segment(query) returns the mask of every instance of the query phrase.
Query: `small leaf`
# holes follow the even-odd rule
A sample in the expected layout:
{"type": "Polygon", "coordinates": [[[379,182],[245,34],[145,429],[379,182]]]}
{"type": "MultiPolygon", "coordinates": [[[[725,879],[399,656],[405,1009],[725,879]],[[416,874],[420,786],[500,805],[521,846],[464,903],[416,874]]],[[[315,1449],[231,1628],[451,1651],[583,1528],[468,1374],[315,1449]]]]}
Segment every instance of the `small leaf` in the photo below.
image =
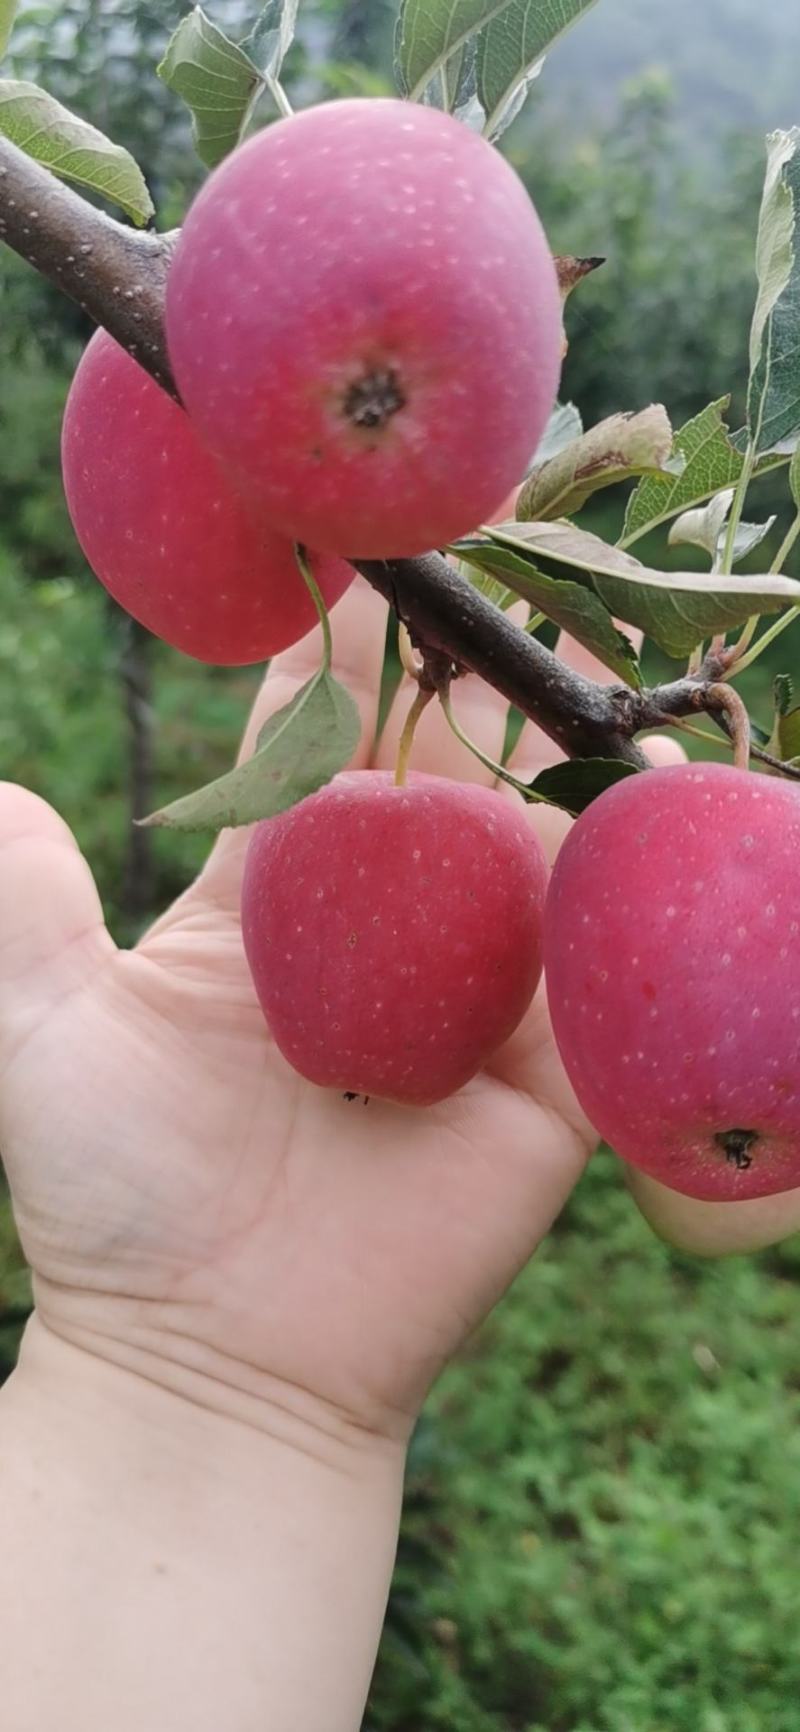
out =
{"type": "Polygon", "coordinates": [[[184,100],[192,113],[195,144],[201,160],[209,167],[214,167],[239,143],[256,98],[263,87],[261,75],[249,56],[207,18],[201,7],[197,7],[181,21],[170,40],[157,72],[164,83],[184,100]]]}
{"type": "Polygon", "coordinates": [[[573,403],[556,404],[550,416],[539,446],[537,450],[532,468],[537,468],[553,459],[572,442],[580,438],[583,433],[583,425],[580,413],[573,403]]]}
{"type": "Polygon", "coordinates": [[[640,772],[634,765],[618,760],[592,759],[573,759],[553,766],[540,773],[531,785],[532,794],[544,798],[575,816],[579,816],[594,800],[617,782],[640,772]]]}
{"type": "Polygon", "coordinates": [[[600,423],[535,471],[526,484],[517,505],[517,517],[523,520],[574,515],[596,491],[636,475],[662,470],[672,451],[673,433],[666,411],[659,405],[653,405],[637,414],[617,414],[600,423]]]}
{"type": "Polygon", "coordinates": [[[4,54],[8,45],[11,35],[18,4],[18,0],[0,0],[0,57],[4,54]]]}
{"type": "Polygon", "coordinates": [[[794,435],[800,427],[800,256],[798,214],[800,207],[800,127],[768,136],[767,168],[757,236],[756,265],[759,287],[750,338],[750,377],[747,418],[750,435],[757,453],[794,435]]]}
{"type": "MultiPolygon", "coordinates": [[[[727,523],[736,490],[728,489],[715,496],[706,506],[683,514],[673,522],[668,535],[669,546],[685,544],[697,545],[709,554],[715,567],[721,563],[727,543],[727,523]]],[[[732,565],[738,564],[766,539],[776,520],[775,514],[760,524],[740,521],[735,532],[732,553],[732,565]]]]}
{"type": "Polygon", "coordinates": [[[489,137],[495,137],[502,128],[504,113],[522,88],[524,98],[526,86],[536,74],[545,51],[594,4],[596,0],[512,0],[512,4],[501,9],[482,31],[478,46],[478,96],[487,115],[486,131],[489,137]]]}
{"type": "Polygon", "coordinates": [[[131,155],[63,106],[36,85],[24,81],[0,79],[0,133],[59,177],[87,188],[118,206],[140,227],[154,215],[154,207],[141,171],[131,155]]]}
{"type": "MultiPolygon", "coordinates": [[[[530,560],[508,548],[477,539],[459,545],[458,552],[489,576],[498,580],[576,639],[621,679],[636,689],[641,686],[641,676],[636,655],[628,639],[616,629],[607,609],[591,589],[583,583],[545,576],[530,560]]],[[[515,525],[501,526],[500,533],[514,534],[515,525]]]]}
{"type": "Polygon", "coordinates": [[[398,19],[395,46],[395,69],[398,87],[403,94],[417,100],[451,57],[474,35],[513,4],[515,0],[403,0],[398,19]]]}
{"type": "Polygon", "coordinates": [[[526,552],[536,565],[543,557],[582,575],[577,578],[591,587],[614,616],[640,628],[669,655],[680,659],[706,637],[744,623],[754,613],[779,612],[800,601],[800,583],[772,574],[722,578],[712,573],[665,572],[646,567],[625,552],[566,522],[505,525],[486,533],[521,554],[526,552]]]}
{"type": "Polygon", "coordinates": [[[773,697],[775,709],[778,716],[785,716],[790,707],[794,693],[794,683],[791,677],[787,675],[780,675],[775,678],[773,686],[773,697]]]}
{"type": "Polygon", "coordinates": [[[668,536],[669,546],[689,544],[699,546],[714,560],[717,556],[721,536],[724,540],[725,527],[735,495],[735,489],[726,489],[714,496],[706,505],[681,514],[672,524],[668,536]]]}
{"type": "Polygon", "coordinates": [[[295,37],[299,4],[299,0],[267,0],[252,29],[242,43],[250,58],[265,76],[276,78],[280,73],[283,61],[295,37]]]}
{"type": "MultiPolygon", "coordinates": [[[[758,547],[770,533],[776,521],[776,515],[772,514],[768,519],[761,523],[740,522],[735,533],[733,549],[733,565],[738,564],[758,547]]],[[[718,551],[720,558],[724,550],[725,537],[721,535],[718,551]]]]}
{"type": "Polygon", "coordinates": [[[286,707],[270,718],[260,734],[254,755],[246,762],[204,788],[167,806],[144,821],[146,825],[186,831],[213,830],[248,824],[281,813],[323,786],[349,762],[361,736],[359,709],[347,690],[322,668],[286,707]]]}

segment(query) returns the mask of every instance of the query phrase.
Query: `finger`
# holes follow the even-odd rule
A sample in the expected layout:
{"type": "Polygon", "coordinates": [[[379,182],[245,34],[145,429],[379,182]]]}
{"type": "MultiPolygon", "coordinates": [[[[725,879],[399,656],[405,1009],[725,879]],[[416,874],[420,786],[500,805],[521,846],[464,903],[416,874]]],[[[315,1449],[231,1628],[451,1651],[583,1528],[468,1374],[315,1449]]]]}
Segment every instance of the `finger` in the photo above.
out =
{"type": "Polygon", "coordinates": [[[687,755],[678,738],[673,735],[666,734],[649,736],[639,741],[652,767],[668,767],[686,762],[687,755]]]}
{"type": "Polygon", "coordinates": [[[68,827],[44,801],[18,785],[0,782],[0,1056],[7,1058],[15,1045],[55,1002],[80,989],[114,952],[93,878],[68,827]]]}
{"type": "Polygon", "coordinates": [[[703,1256],[720,1256],[755,1251],[782,1240],[800,1230],[800,1189],[738,1203],[715,1203],[695,1200],[678,1193],[639,1171],[628,1167],[626,1174],[628,1185],[644,1217],[659,1236],[680,1250],[703,1256]]]}
{"type": "MultiPolygon", "coordinates": [[[[485,767],[454,735],[438,702],[433,700],[417,725],[411,760],[412,770],[451,778],[458,781],[493,786],[496,779],[494,771],[485,767]]],[[[452,707],[462,731],[495,763],[500,761],[504,747],[509,710],[508,701],[478,676],[468,675],[453,682],[451,693],[452,707]]],[[[401,682],[381,737],[375,760],[378,768],[394,769],[401,734],[417,690],[416,683],[407,677],[401,682]]],[[[524,605],[511,610],[510,617],[524,624],[528,611],[524,605]]]]}
{"type": "MultiPolygon", "coordinates": [[[[351,767],[364,767],[369,761],[376,729],[387,624],[386,602],[359,577],[332,614],[333,674],[348,690],[359,708],[362,734],[351,767]]],[[[323,650],[320,628],[272,662],[256,700],[243,737],[239,761],[251,755],[260,732],[269,717],[288,704],[320,667],[323,650]]],[[[239,882],[250,829],[246,828],[222,832],[193,890],[216,904],[230,902],[232,907],[238,905],[239,882]]],[[[175,907],[183,912],[183,900],[175,907]]]]}

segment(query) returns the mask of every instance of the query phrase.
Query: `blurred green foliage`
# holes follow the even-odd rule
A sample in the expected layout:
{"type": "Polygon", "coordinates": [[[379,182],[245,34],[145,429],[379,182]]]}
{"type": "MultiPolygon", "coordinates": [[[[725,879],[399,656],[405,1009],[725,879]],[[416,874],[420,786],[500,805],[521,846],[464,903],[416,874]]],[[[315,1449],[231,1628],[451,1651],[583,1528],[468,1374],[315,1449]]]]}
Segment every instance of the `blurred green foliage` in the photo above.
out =
{"type": "MultiPolygon", "coordinates": [[[[435,1394],[415,1438],[395,1588],[367,1723],[375,1732],[796,1732],[800,1681],[795,1634],[800,1598],[795,1539],[800,1511],[798,1250],[794,1243],[756,1258],[704,1267],[661,1247],[631,1208],[611,1158],[597,1159],[547,1246],[435,1394]]],[[[564,389],[591,422],[612,411],[663,399],[677,423],[729,389],[735,426],[742,408],[763,140],[750,134],[729,140],[722,173],[683,150],[665,75],[646,74],[625,90],[618,112],[553,118],[553,106],[532,101],[508,148],[532,188],[556,250],[608,255],[609,264],[574,297],[564,389]]],[[[78,312],[6,255],[0,258],[0,770],[53,800],[73,827],[94,868],[114,934],[133,939],[143,916],[130,892],[131,733],[123,674],[131,630],[86,572],[65,516],[58,469],[59,420],[67,383],[87,330],[78,312]]],[[[40,79],[135,152],[149,177],[164,223],[175,223],[198,178],[185,117],[151,71],[181,5],[72,0],[22,8],[13,69],[40,79]]],[[[160,804],[226,768],[258,674],[205,669],[163,648],[136,644],[152,717],[154,803],[160,804]]],[[[389,87],[391,0],[303,0],[301,36],[286,69],[296,101],[389,87]]],[[[30,1286],[7,1209],[0,1208],[0,1376],[12,1366],[30,1286]]],[[[206,850],[202,838],[153,837],[150,895],[153,913],[184,885],[206,850]]],[[[797,626],[750,675],[745,695],[766,721],[771,675],[797,663],[797,626]]],[[[787,510],[785,475],[760,483],[750,515],[787,510]]],[[[249,10],[244,0],[209,7],[228,29],[249,10]]],[[[603,499],[591,525],[611,535],[620,506],[603,499]]],[[[663,557],[663,537],[638,549],[646,559],[663,557]]]]}

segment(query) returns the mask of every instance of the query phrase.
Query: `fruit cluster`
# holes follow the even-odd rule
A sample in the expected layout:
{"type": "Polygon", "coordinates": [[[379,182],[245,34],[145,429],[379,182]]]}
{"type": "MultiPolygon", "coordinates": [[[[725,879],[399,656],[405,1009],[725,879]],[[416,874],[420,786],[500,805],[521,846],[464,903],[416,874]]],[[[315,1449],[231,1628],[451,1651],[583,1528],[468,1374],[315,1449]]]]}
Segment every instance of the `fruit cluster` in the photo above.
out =
{"type": "MultiPolygon", "coordinates": [[[[72,385],[64,423],[63,472],[71,516],[88,561],[114,598],[167,643],[215,664],[261,661],[301,638],[318,616],[294,553],[302,545],[325,603],[333,606],[353,578],[353,560],[410,556],[444,545],[494,516],[535,452],[555,395],[562,345],[557,275],[538,219],[517,176],[487,143],[440,112],[390,100],[331,103],[275,125],[233,154],[211,177],[190,211],[170,271],[167,302],[168,347],[182,406],[172,400],[103,332],[91,341],[72,385]]],[[[795,888],[800,810],[792,787],[708,764],[630,777],[599,798],[573,828],[548,886],[544,856],[522,809],[498,793],[417,775],[401,786],[379,772],[348,773],[253,833],[244,876],[242,914],[244,946],[270,1031],[289,1064],[315,1084],[404,1104],[432,1106],[470,1081],[525,1018],[544,967],[555,1036],[574,1090],[592,1122],[626,1159],[696,1198],[751,1198],[795,1185],[800,1164],[800,892],[795,888]]]]}

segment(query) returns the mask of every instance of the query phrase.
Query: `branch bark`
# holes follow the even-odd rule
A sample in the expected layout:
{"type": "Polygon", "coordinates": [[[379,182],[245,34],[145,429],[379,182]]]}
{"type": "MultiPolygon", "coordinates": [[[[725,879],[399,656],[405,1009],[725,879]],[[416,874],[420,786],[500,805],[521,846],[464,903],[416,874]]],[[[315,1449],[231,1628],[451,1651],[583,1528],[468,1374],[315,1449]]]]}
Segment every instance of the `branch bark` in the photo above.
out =
{"type": "Polygon", "coordinates": [[[176,237],[132,230],[92,205],[6,139],[0,138],[0,238],[115,337],[165,389],[176,395],[167,354],[163,322],[163,309],[167,272],[176,237]]]}
{"type": "Polygon", "coordinates": [[[569,757],[616,757],[643,766],[647,760],[630,737],[637,706],[636,694],[624,686],[602,686],[577,674],[490,603],[437,553],[416,559],[357,563],[369,582],[394,606],[416,646],[447,653],[456,664],[480,675],[525,714],[535,720],[569,757]]]}
{"type": "MultiPolygon", "coordinates": [[[[396,609],[416,645],[448,655],[455,664],[479,674],[544,730],[569,757],[614,757],[644,767],[647,761],[633,736],[667,715],[684,716],[717,706],[703,700],[709,669],[697,680],[680,680],[655,692],[638,694],[623,686],[603,686],[578,675],[495,608],[437,553],[412,560],[356,561],[359,571],[396,609]]],[[[0,238],[107,330],[174,398],[179,399],[168,359],[163,316],[167,274],[176,236],[133,231],[70,189],[7,140],[0,138],[0,238]]]]}

